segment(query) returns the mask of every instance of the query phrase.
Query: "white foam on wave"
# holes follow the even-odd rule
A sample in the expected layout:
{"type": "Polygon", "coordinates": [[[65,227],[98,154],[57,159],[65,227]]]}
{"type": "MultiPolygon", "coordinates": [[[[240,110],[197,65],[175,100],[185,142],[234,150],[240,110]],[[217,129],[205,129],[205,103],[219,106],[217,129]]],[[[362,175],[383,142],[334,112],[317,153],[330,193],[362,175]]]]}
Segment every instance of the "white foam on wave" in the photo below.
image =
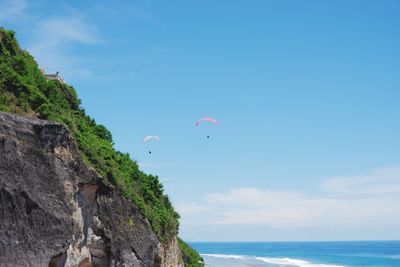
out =
{"type": "Polygon", "coordinates": [[[248,258],[247,256],[235,255],[216,254],[201,254],[201,256],[205,256],[218,258],[233,259],[244,259],[248,258]]]}
{"type": "Polygon", "coordinates": [[[262,261],[266,263],[282,265],[303,267],[344,267],[344,266],[328,264],[321,264],[309,262],[304,260],[288,258],[270,258],[260,257],[256,257],[256,259],[262,261]]]}
{"type": "Polygon", "coordinates": [[[259,257],[255,257],[240,255],[235,255],[215,254],[201,254],[202,256],[211,257],[230,259],[247,260],[255,260],[260,261],[266,263],[282,266],[299,267],[346,267],[341,265],[323,264],[314,263],[303,260],[298,259],[286,258],[275,258],[259,257]]]}

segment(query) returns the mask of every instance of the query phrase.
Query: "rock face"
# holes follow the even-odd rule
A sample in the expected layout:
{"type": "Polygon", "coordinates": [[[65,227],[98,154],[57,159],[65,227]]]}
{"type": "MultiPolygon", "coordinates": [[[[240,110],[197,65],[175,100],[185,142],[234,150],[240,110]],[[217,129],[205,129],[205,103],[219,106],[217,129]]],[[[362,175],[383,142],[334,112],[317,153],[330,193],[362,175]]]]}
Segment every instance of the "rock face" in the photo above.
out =
{"type": "Polygon", "coordinates": [[[68,130],[61,124],[16,116],[0,112],[0,266],[49,266],[53,267],[66,266],[134,266],[175,267],[182,266],[180,252],[175,238],[167,246],[159,242],[146,219],[141,216],[137,207],[129,200],[124,197],[118,189],[104,184],[97,173],[85,165],[68,130]]]}

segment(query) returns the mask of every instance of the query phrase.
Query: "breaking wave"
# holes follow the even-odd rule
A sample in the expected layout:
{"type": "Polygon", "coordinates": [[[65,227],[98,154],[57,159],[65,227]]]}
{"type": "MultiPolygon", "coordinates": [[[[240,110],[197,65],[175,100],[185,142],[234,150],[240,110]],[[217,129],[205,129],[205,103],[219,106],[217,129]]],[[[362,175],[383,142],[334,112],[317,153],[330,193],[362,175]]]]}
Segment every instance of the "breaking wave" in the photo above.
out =
{"type": "Polygon", "coordinates": [[[203,256],[207,257],[211,257],[227,259],[234,259],[244,261],[248,261],[246,262],[253,261],[262,262],[268,264],[267,266],[291,267],[345,267],[341,265],[338,265],[314,263],[307,261],[298,259],[286,258],[279,258],[261,257],[238,255],[213,254],[200,254],[203,256]]]}

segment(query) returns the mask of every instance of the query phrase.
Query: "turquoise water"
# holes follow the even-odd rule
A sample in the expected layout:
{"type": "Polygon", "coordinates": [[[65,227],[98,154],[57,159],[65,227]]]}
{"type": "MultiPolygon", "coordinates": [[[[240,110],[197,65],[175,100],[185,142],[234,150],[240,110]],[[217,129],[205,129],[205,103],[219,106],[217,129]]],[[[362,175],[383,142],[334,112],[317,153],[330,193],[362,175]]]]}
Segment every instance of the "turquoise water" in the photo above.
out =
{"type": "Polygon", "coordinates": [[[400,241],[358,241],[338,242],[250,242],[220,243],[194,242],[189,244],[200,252],[207,266],[218,267],[258,267],[334,267],[338,266],[361,267],[400,267],[400,241]]]}

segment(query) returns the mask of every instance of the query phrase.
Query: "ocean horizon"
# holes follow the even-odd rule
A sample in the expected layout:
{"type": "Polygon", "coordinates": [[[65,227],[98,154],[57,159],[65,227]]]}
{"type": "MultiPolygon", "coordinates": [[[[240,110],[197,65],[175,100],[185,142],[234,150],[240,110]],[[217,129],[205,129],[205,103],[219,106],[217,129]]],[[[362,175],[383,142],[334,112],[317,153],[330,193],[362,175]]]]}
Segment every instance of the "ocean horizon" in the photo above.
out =
{"type": "Polygon", "coordinates": [[[400,267],[400,241],[396,240],[389,241],[294,241],[248,242],[190,242],[190,245],[200,253],[204,260],[205,266],[220,267],[317,267],[400,267]]]}

